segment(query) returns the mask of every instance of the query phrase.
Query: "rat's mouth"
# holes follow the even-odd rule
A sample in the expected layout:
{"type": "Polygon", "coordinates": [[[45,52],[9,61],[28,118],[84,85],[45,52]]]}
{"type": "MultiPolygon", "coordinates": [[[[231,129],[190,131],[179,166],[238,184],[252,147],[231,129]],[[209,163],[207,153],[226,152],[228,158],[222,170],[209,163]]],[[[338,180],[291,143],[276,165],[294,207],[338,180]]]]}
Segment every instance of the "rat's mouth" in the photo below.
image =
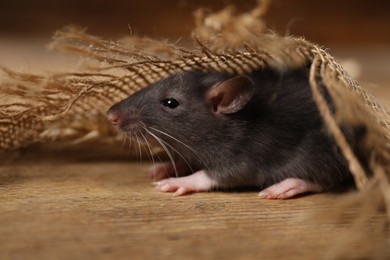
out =
{"type": "Polygon", "coordinates": [[[137,117],[131,117],[127,118],[123,118],[118,124],[114,125],[115,126],[121,131],[125,133],[132,133],[132,132],[136,133],[140,131],[143,132],[147,132],[144,130],[144,126],[141,121],[141,118],[137,117]]]}
{"type": "Polygon", "coordinates": [[[150,132],[144,124],[138,121],[138,122],[122,124],[118,126],[117,125],[117,129],[127,136],[129,139],[136,140],[141,143],[153,145],[152,146],[160,145],[160,143],[156,140],[156,136],[150,132]]]}
{"type": "Polygon", "coordinates": [[[141,124],[136,123],[134,124],[122,124],[118,126],[117,127],[118,130],[129,136],[136,137],[142,137],[143,135],[147,135],[147,131],[143,128],[141,124]]]}

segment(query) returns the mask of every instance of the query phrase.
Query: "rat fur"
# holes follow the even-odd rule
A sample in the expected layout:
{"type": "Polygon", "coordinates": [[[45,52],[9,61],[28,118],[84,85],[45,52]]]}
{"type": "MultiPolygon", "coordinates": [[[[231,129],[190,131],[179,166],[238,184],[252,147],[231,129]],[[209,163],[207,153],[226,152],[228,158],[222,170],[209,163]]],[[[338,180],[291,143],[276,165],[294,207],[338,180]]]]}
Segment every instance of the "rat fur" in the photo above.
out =
{"type": "Polygon", "coordinates": [[[289,198],[301,193],[340,190],[353,180],[345,162],[332,139],[327,133],[316,106],[312,100],[306,68],[300,68],[281,73],[271,69],[260,69],[245,75],[235,75],[195,71],[177,73],[159,81],[143,89],[114,105],[107,111],[107,116],[116,127],[131,137],[161,145],[169,154],[173,162],[152,167],[151,176],[161,179],[155,186],[162,191],[173,191],[180,195],[191,192],[215,189],[232,190],[244,188],[257,188],[263,191],[259,195],[268,198],[289,198]],[[200,177],[181,179],[201,171],[200,177]],[[203,183],[198,185],[190,182],[203,183]]]}

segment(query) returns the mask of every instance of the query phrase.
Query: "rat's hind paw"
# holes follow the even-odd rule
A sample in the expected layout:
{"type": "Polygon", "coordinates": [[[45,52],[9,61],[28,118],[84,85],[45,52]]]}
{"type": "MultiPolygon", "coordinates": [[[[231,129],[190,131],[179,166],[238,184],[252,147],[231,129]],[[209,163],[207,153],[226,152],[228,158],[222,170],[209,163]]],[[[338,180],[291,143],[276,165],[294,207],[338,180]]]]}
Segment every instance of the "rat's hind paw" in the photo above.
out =
{"type": "Polygon", "coordinates": [[[170,178],[159,181],[154,183],[156,188],[157,189],[162,192],[174,192],[174,196],[178,196],[195,192],[208,191],[216,186],[216,182],[208,177],[205,171],[198,171],[188,176],[176,178],[170,178]]]}
{"type": "Polygon", "coordinates": [[[258,195],[262,198],[269,199],[286,199],[294,197],[296,195],[305,193],[310,192],[322,192],[323,188],[318,184],[308,181],[296,178],[288,178],[267,188],[261,191],[258,195]]]}

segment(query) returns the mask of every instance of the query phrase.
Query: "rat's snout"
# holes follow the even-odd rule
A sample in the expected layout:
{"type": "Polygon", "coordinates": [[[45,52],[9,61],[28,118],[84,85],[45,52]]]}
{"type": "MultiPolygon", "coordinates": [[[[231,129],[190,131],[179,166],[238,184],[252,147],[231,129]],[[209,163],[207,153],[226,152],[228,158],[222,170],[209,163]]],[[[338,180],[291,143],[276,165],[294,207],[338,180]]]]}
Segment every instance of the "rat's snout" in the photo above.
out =
{"type": "Polygon", "coordinates": [[[127,134],[139,131],[140,128],[142,128],[143,124],[141,115],[140,106],[137,102],[139,102],[136,96],[131,96],[117,103],[110,107],[106,113],[107,118],[112,124],[115,128],[121,132],[127,133],[127,134]]]}
{"type": "Polygon", "coordinates": [[[106,113],[108,120],[110,120],[113,125],[116,126],[120,124],[121,118],[121,114],[118,110],[110,109],[109,111],[108,109],[107,115],[106,113]]]}
{"type": "Polygon", "coordinates": [[[107,112],[106,115],[108,119],[112,124],[114,126],[120,130],[124,132],[127,132],[135,130],[139,128],[141,120],[140,116],[136,109],[131,107],[124,107],[122,103],[118,103],[110,108],[107,112]]]}

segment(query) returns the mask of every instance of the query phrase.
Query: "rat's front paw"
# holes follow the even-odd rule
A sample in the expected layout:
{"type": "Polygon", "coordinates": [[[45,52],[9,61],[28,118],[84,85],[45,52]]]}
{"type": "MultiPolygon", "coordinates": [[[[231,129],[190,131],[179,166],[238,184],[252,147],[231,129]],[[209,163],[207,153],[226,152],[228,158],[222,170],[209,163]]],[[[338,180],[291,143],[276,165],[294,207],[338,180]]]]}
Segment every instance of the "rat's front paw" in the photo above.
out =
{"type": "Polygon", "coordinates": [[[207,176],[206,172],[202,170],[194,173],[188,176],[175,178],[170,178],[159,181],[154,183],[156,188],[157,189],[162,192],[174,192],[174,196],[178,196],[195,192],[208,191],[216,186],[216,182],[207,176]]]}
{"type": "Polygon", "coordinates": [[[173,196],[178,196],[191,193],[196,191],[193,187],[184,181],[180,178],[168,178],[170,179],[165,179],[154,183],[156,189],[162,192],[174,192],[173,196]]]}
{"type": "Polygon", "coordinates": [[[310,192],[322,192],[323,188],[318,184],[308,181],[302,179],[294,178],[288,178],[267,188],[261,191],[258,195],[262,198],[269,199],[286,199],[291,198],[299,194],[310,192]]]}

